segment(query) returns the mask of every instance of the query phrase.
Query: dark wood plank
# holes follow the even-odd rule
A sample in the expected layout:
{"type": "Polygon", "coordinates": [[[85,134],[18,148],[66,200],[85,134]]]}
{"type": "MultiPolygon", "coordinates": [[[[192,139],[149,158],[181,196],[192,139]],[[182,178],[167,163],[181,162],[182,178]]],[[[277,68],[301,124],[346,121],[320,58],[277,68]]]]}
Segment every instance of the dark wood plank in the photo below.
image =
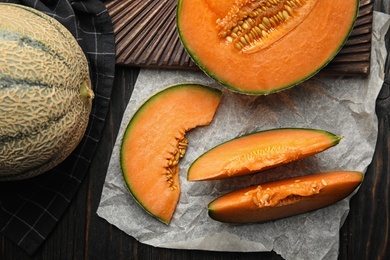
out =
{"type": "MultiPolygon", "coordinates": [[[[340,260],[343,257],[350,259],[390,259],[390,213],[389,209],[390,201],[390,156],[389,152],[390,148],[390,85],[386,84],[382,88],[376,103],[376,110],[378,118],[378,134],[376,150],[372,162],[368,168],[363,183],[358,192],[351,200],[351,208],[345,223],[340,232],[340,260]]],[[[389,1],[376,1],[373,9],[387,13],[390,13],[390,6],[389,1]]],[[[388,55],[384,71],[390,73],[390,56],[388,55]]],[[[387,35],[387,45],[389,45],[390,35],[387,35]]],[[[385,81],[389,82],[390,77],[388,75],[385,81]]]]}
{"type": "Polygon", "coordinates": [[[89,184],[87,201],[82,204],[88,206],[89,215],[87,225],[88,232],[84,235],[87,242],[85,250],[85,257],[89,259],[123,259],[124,256],[127,260],[133,253],[131,244],[136,240],[114,227],[109,225],[105,220],[97,216],[96,212],[99,204],[106,173],[121,121],[123,113],[126,107],[131,95],[138,73],[137,69],[131,70],[131,72],[118,68],[116,72],[115,85],[112,96],[112,101],[110,105],[110,112],[108,116],[106,126],[103,132],[102,142],[97,153],[97,157],[93,159],[96,163],[91,168],[88,182],[89,184]]]}

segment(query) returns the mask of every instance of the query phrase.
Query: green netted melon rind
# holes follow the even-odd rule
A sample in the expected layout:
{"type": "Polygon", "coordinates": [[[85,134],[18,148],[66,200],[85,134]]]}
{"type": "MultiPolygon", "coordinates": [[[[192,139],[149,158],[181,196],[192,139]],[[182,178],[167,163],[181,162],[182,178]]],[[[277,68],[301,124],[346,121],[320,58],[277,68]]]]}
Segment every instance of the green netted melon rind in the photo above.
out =
{"type": "Polygon", "coordinates": [[[90,88],[91,84],[87,59],[77,41],[67,29],[56,20],[37,10],[21,5],[0,3],[0,43],[2,50],[0,57],[0,180],[13,180],[29,178],[40,174],[49,170],[64,160],[75,148],[83,137],[87,126],[92,104],[93,93],[90,88]]]}

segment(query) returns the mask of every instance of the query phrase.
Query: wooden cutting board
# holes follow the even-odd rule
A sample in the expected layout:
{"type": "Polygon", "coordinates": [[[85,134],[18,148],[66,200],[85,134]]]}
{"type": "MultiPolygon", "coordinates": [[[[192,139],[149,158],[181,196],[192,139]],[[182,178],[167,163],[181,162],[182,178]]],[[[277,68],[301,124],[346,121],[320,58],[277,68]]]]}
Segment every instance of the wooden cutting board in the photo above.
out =
{"type": "MultiPolygon", "coordinates": [[[[116,65],[125,66],[182,69],[199,69],[186,52],[179,39],[176,28],[176,8],[177,0],[111,0],[105,3],[112,20],[115,35],[116,49],[116,65]]],[[[322,73],[336,75],[368,75],[370,70],[371,39],[373,14],[373,0],[360,0],[359,14],[352,32],[342,49],[337,55],[322,71],[322,73]]]]}

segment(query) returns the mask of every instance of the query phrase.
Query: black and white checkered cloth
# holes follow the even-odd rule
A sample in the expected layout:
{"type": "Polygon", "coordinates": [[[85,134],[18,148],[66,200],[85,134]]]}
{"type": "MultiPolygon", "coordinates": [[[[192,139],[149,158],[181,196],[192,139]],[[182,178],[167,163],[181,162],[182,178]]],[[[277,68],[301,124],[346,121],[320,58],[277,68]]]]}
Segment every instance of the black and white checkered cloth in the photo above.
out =
{"type": "Polygon", "coordinates": [[[98,144],[105,121],[113,85],[115,65],[115,47],[114,36],[111,19],[104,4],[98,0],[0,0],[2,2],[9,2],[21,4],[35,8],[53,17],[63,24],[75,37],[86,54],[90,64],[92,83],[95,94],[89,125],[82,141],[73,153],[60,165],[54,169],[42,175],[27,180],[8,182],[0,182],[0,232],[26,251],[30,255],[34,253],[53,229],[73,198],[85,176],[98,144]]]}

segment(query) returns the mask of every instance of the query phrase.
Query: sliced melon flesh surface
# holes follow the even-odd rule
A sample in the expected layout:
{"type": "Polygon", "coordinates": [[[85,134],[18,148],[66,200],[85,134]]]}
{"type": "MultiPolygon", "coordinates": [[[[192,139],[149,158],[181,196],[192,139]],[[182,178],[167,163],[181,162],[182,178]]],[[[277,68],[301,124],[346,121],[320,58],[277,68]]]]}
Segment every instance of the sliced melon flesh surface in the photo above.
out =
{"type": "Polygon", "coordinates": [[[123,136],[120,159],[124,179],[130,192],[139,204],[149,213],[164,223],[168,224],[172,217],[179,199],[180,192],[179,177],[179,159],[184,156],[188,142],[185,136],[186,132],[198,126],[208,125],[212,120],[219,104],[223,92],[212,88],[196,84],[182,84],[169,87],[159,92],[147,100],[136,112],[130,121],[123,136]]]}
{"type": "Polygon", "coordinates": [[[191,181],[219,179],[232,177],[254,173],[273,167],[295,161],[323,151],[333,146],[337,145],[342,138],[329,132],[316,129],[294,128],[280,128],[267,130],[246,135],[223,143],[207,151],[193,162],[188,171],[187,179],[191,181]]]}
{"type": "Polygon", "coordinates": [[[177,25],[180,38],[187,52],[198,66],[207,74],[233,91],[249,94],[269,94],[292,87],[313,76],[331,61],[341,48],[352,30],[358,12],[359,0],[280,0],[271,1],[257,0],[230,0],[226,1],[210,0],[179,0],[177,11],[177,25]]]}
{"type": "Polygon", "coordinates": [[[347,197],[359,186],[363,179],[363,173],[355,171],[332,171],[323,173],[291,178],[263,184],[242,189],[228,193],[212,201],[208,206],[209,216],[214,219],[221,222],[240,223],[244,223],[263,222],[292,216],[311,211],[328,206],[347,197]]]}

